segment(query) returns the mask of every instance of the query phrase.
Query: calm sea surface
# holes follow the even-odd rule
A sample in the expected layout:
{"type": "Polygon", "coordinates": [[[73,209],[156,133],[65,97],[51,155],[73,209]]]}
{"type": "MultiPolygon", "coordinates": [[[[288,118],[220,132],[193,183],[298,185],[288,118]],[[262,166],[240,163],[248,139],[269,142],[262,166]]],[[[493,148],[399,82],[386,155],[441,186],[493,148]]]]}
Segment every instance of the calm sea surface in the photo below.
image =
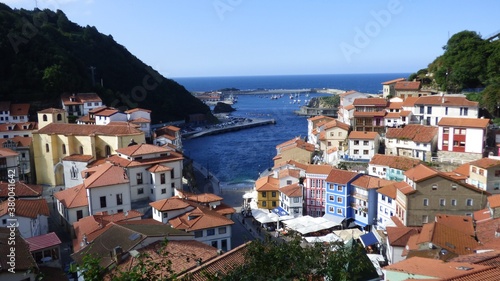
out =
{"type": "MultiPolygon", "coordinates": [[[[272,118],[276,120],[276,125],[269,125],[195,139],[183,141],[185,154],[210,170],[221,181],[221,188],[249,188],[258,177],[260,172],[272,166],[273,162],[272,158],[276,155],[276,145],[298,136],[303,137],[307,135],[307,118],[295,115],[293,111],[299,108],[298,104],[293,104],[287,93],[281,98],[272,100],[263,95],[239,95],[237,103],[232,106],[237,109],[231,115],[252,118],[272,118]]],[[[332,88],[344,90],[355,90],[366,93],[378,93],[382,88],[381,82],[401,77],[408,77],[409,73],[397,73],[395,74],[310,75],[274,76],[228,77],[173,78],[190,91],[207,91],[233,87],[241,90],[260,89],[292,89],[315,88],[332,88]]],[[[302,106],[305,100],[313,97],[324,96],[324,94],[311,94],[307,98],[303,93],[300,97],[302,106]]]]}

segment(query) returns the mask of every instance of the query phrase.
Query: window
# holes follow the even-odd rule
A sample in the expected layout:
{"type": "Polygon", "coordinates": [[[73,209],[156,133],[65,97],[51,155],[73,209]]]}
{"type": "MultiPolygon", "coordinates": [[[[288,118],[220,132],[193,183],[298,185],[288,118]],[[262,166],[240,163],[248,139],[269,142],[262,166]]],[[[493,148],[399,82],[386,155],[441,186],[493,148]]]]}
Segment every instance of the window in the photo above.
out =
{"type": "Polygon", "coordinates": [[[162,218],[168,218],[168,212],[163,212],[162,214],[162,218]]]}
{"type": "Polygon", "coordinates": [[[50,144],[45,144],[46,151],[47,153],[50,152],[49,145],[50,144]]]}
{"type": "Polygon", "coordinates": [[[420,106],[419,109],[419,113],[422,114],[424,113],[424,106],[420,106]]]}
{"type": "Polygon", "coordinates": [[[106,156],[112,155],[111,154],[111,147],[108,145],[106,145],[105,148],[105,152],[106,156]]]}
{"type": "Polygon", "coordinates": [[[276,201],[272,201],[272,207],[276,207],[277,206],[276,201]]]}
{"type": "Polygon", "coordinates": [[[442,199],[442,197],[439,202],[440,202],[440,206],[445,206],[446,202],[446,199],[442,199]]]}
{"type": "Polygon", "coordinates": [[[330,201],[334,201],[334,196],[333,195],[329,195],[329,199],[330,201]]]}
{"type": "Polygon", "coordinates": [[[263,201],[262,204],[263,207],[267,207],[267,202],[265,201],[263,201]]]}
{"type": "Polygon", "coordinates": [[[82,210],[78,210],[76,213],[77,219],[77,221],[81,219],[82,217],[83,219],[83,211],[82,210]]]}
{"type": "Polygon", "coordinates": [[[197,238],[203,237],[203,231],[195,231],[194,233],[194,237],[197,238]]]}
{"type": "Polygon", "coordinates": [[[80,154],[84,154],[84,150],[83,146],[80,146],[79,151],[80,149],[80,154]]]}
{"type": "Polygon", "coordinates": [[[495,184],[494,182],[494,190],[499,190],[500,188],[500,183],[496,182],[495,184]]]}
{"type": "Polygon", "coordinates": [[[207,236],[211,236],[215,235],[215,229],[207,229],[207,236]]]}
{"type": "Polygon", "coordinates": [[[62,121],[62,116],[60,113],[56,115],[58,116],[56,117],[57,121],[62,121]]]}
{"type": "Polygon", "coordinates": [[[427,114],[432,114],[432,106],[427,106],[427,114]]]}
{"type": "Polygon", "coordinates": [[[445,107],[445,115],[448,115],[448,107],[445,107]]]}
{"type": "Polygon", "coordinates": [[[354,145],[359,145],[359,140],[354,140],[354,145]]]}
{"type": "Polygon", "coordinates": [[[427,198],[424,198],[423,201],[423,206],[428,206],[429,204],[429,202],[427,198]]]}
{"type": "Polygon", "coordinates": [[[363,153],[364,155],[368,155],[369,154],[369,150],[363,150],[363,153]]]}
{"type": "Polygon", "coordinates": [[[123,203],[123,198],[121,192],[120,194],[116,194],[116,199],[117,205],[122,205],[123,203]]]}
{"type": "Polygon", "coordinates": [[[343,186],[339,185],[337,187],[337,191],[342,192],[343,190],[343,186]]]}
{"type": "Polygon", "coordinates": [[[341,197],[337,197],[337,203],[343,203],[343,198],[341,197]]]}
{"type": "Polygon", "coordinates": [[[376,167],[373,167],[372,170],[373,173],[376,173],[376,167]]]}
{"type": "Polygon", "coordinates": [[[143,184],[143,180],[142,173],[137,173],[136,176],[137,184],[143,184]]]}
{"type": "Polygon", "coordinates": [[[338,136],[342,136],[342,132],[338,132],[338,136]]]}
{"type": "Polygon", "coordinates": [[[166,188],[162,188],[164,189],[161,189],[161,194],[166,194],[166,188]]]}
{"type": "Polygon", "coordinates": [[[500,170],[495,170],[495,177],[500,177],[500,170]]]}
{"type": "Polygon", "coordinates": [[[276,192],[274,190],[271,195],[272,197],[276,197],[276,192]]]}
{"type": "Polygon", "coordinates": [[[175,183],[171,183],[171,186],[174,190],[175,186],[175,183]]]}
{"type": "Polygon", "coordinates": [[[483,169],[479,169],[479,175],[484,175],[484,170],[483,169]]]}
{"type": "Polygon", "coordinates": [[[456,199],[452,199],[451,201],[451,205],[453,206],[457,206],[457,200],[456,199]]]}
{"type": "Polygon", "coordinates": [[[355,149],[353,153],[353,154],[357,154],[355,155],[359,154],[359,150],[355,149]]]}
{"type": "Polygon", "coordinates": [[[265,197],[263,198],[267,197],[267,192],[263,191],[265,192],[262,192],[262,197],[265,197]]]}
{"type": "Polygon", "coordinates": [[[472,167],[472,171],[473,173],[477,173],[477,168],[476,167],[472,167]]]}
{"type": "Polygon", "coordinates": [[[468,114],[468,108],[466,107],[461,107],[460,110],[460,116],[467,116],[468,114]]]}
{"type": "Polygon", "coordinates": [[[160,174],[160,184],[165,184],[166,180],[165,173],[161,173],[163,174],[160,174]]]}
{"type": "Polygon", "coordinates": [[[171,175],[170,174],[172,180],[174,177],[174,170],[172,169],[170,173],[171,175]]]}
{"type": "Polygon", "coordinates": [[[337,208],[337,214],[343,215],[341,214],[343,213],[341,208],[337,208]]]}
{"type": "Polygon", "coordinates": [[[437,190],[438,187],[437,184],[433,184],[432,186],[432,190],[437,190]]]}
{"type": "Polygon", "coordinates": [[[226,227],[219,227],[218,229],[218,233],[221,234],[225,234],[227,232],[226,227]]]}
{"type": "Polygon", "coordinates": [[[456,184],[452,184],[451,186],[452,190],[456,190],[457,189],[457,185],[456,184]]]}
{"type": "Polygon", "coordinates": [[[47,116],[45,113],[42,117],[43,121],[47,121],[47,116]]]}
{"type": "Polygon", "coordinates": [[[139,194],[143,194],[144,193],[144,189],[142,188],[138,188],[137,193],[139,194]]]}
{"type": "Polygon", "coordinates": [[[444,127],[443,130],[443,134],[449,134],[450,128],[448,127],[444,127]]]}
{"type": "Polygon", "coordinates": [[[105,208],[107,207],[106,198],[105,196],[101,196],[100,199],[100,206],[101,208],[105,208]]]}
{"type": "Polygon", "coordinates": [[[473,199],[468,198],[467,200],[466,198],[466,206],[473,206],[473,199]]]}
{"type": "Polygon", "coordinates": [[[388,198],[390,197],[386,198],[388,199],[388,203],[391,204],[392,202],[392,198],[388,198]]]}
{"type": "Polygon", "coordinates": [[[287,180],[286,183],[286,185],[291,185],[292,184],[292,180],[287,180]]]}
{"type": "Polygon", "coordinates": [[[329,208],[329,212],[334,212],[334,209],[331,205],[329,208]]]}
{"type": "Polygon", "coordinates": [[[299,197],[294,197],[293,199],[293,203],[299,203],[300,202],[299,197]]]}
{"type": "Polygon", "coordinates": [[[422,218],[422,223],[428,223],[429,218],[428,215],[423,215],[422,218]]]}
{"type": "Polygon", "coordinates": [[[369,145],[369,141],[363,141],[363,144],[364,146],[368,146],[369,145]]]}

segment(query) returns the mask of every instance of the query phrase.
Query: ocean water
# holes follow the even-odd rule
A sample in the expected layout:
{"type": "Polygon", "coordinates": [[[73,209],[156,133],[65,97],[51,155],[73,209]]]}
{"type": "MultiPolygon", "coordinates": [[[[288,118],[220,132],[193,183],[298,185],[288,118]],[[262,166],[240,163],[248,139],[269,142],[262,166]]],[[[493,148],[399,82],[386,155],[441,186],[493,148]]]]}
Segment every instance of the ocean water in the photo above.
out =
{"type": "MultiPolygon", "coordinates": [[[[282,98],[274,100],[267,98],[262,95],[239,95],[237,103],[232,106],[237,110],[230,115],[251,118],[274,118],[277,124],[258,127],[182,141],[186,155],[205,167],[219,179],[221,188],[249,188],[259,176],[259,173],[273,166],[273,158],[276,154],[276,146],[295,137],[305,137],[307,133],[307,117],[294,115],[294,111],[300,107],[290,102],[289,94],[285,94],[282,98]]],[[[408,76],[405,72],[404,74],[372,74],[350,75],[325,75],[242,77],[189,78],[174,79],[191,91],[207,91],[232,87],[240,89],[292,89],[315,88],[332,88],[344,90],[355,90],[367,93],[378,93],[382,88],[381,82],[408,76]]],[[[309,94],[308,99],[326,94],[309,94]]],[[[306,98],[303,93],[300,98],[303,102],[306,98]]]]}

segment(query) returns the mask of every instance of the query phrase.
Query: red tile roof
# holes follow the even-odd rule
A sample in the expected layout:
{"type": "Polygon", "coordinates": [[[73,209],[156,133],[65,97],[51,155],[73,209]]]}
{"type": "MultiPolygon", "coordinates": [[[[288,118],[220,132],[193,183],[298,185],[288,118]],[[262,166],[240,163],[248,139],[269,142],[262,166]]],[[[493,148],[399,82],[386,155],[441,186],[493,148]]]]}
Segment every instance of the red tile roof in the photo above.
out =
{"type": "Polygon", "coordinates": [[[333,128],[340,128],[345,130],[348,131],[350,127],[350,125],[343,123],[337,120],[334,120],[329,122],[324,125],[324,129],[327,130],[333,128]]]}
{"type": "Polygon", "coordinates": [[[403,103],[404,102],[389,102],[388,107],[387,105],[387,109],[402,109],[403,103]]]}
{"type": "Polygon", "coordinates": [[[258,179],[255,183],[255,190],[260,191],[278,191],[279,189],[279,179],[275,178],[271,176],[266,176],[258,179]]]}
{"type": "Polygon", "coordinates": [[[133,135],[141,135],[144,133],[139,130],[134,126],[115,126],[105,125],[107,126],[99,125],[75,124],[54,123],[50,123],[36,132],[33,133],[45,134],[69,135],[69,134],[81,136],[98,135],[116,136],[133,135]]]}
{"type": "Polygon", "coordinates": [[[208,203],[219,202],[223,200],[223,198],[214,194],[210,193],[205,193],[201,194],[195,194],[188,196],[188,200],[204,204],[204,203],[208,203]]]}
{"type": "Polygon", "coordinates": [[[10,115],[13,116],[24,116],[28,115],[30,107],[30,104],[11,104],[10,109],[10,115]]]}
{"type": "Polygon", "coordinates": [[[134,160],[129,160],[124,158],[117,155],[113,155],[105,159],[105,161],[123,167],[129,167],[146,166],[165,163],[181,161],[183,160],[182,154],[174,151],[170,151],[168,147],[162,147],[165,149],[169,150],[169,155],[165,156],[149,158],[138,159],[134,160]]]}
{"type": "Polygon", "coordinates": [[[151,110],[140,108],[135,108],[125,111],[125,113],[133,113],[139,111],[148,112],[146,113],[151,113],[151,110]]]}
{"type": "Polygon", "coordinates": [[[51,232],[46,234],[27,238],[25,240],[29,247],[30,252],[32,252],[52,247],[59,245],[62,243],[55,232],[51,232]]]}
{"type": "Polygon", "coordinates": [[[16,136],[12,138],[4,138],[0,139],[0,145],[4,145],[6,142],[10,141],[16,144],[18,148],[21,147],[30,147],[32,144],[32,138],[30,137],[26,137],[16,136]]]}
{"type": "Polygon", "coordinates": [[[281,179],[289,176],[297,179],[300,178],[300,170],[298,169],[291,169],[287,168],[287,169],[280,170],[278,173],[278,178],[281,179]]]}
{"type": "Polygon", "coordinates": [[[453,215],[441,214],[436,214],[435,219],[437,223],[443,224],[458,231],[468,235],[471,236],[475,236],[475,233],[473,221],[472,217],[468,216],[453,215]]]}
{"type": "Polygon", "coordinates": [[[334,168],[334,169],[331,170],[326,179],[327,182],[341,184],[346,184],[351,181],[356,177],[358,176],[358,173],[334,168]]]}
{"type": "Polygon", "coordinates": [[[387,115],[387,111],[383,110],[379,110],[381,111],[367,111],[369,112],[361,111],[354,111],[353,116],[356,117],[383,117],[387,115]]]}
{"type": "Polygon", "coordinates": [[[390,155],[379,154],[375,154],[372,158],[369,163],[371,165],[375,165],[386,166],[395,169],[406,171],[416,166],[422,162],[418,159],[414,159],[402,156],[390,155]]]}
{"type": "Polygon", "coordinates": [[[64,205],[68,209],[81,207],[88,206],[87,194],[83,184],[81,184],[74,187],[70,188],[54,193],[54,197],[64,205]]]}
{"type": "Polygon", "coordinates": [[[279,189],[280,192],[288,196],[289,197],[302,197],[302,186],[298,184],[300,183],[296,183],[294,184],[285,186],[279,189]]]}
{"type": "Polygon", "coordinates": [[[469,165],[476,166],[481,168],[486,169],[493,167],[499,166],[500,164],[500,160],[498,160],[490,158],[482,158],[468,163],[469,165]]]}
{"type": "Polygon", "coordinates": [[[125,171],[122,167],[114,165],[110,163],[104,163],[104,164],[87,169],[81,172],[84,177],[83,184],[86,189],[88,189],[106,186],[122,184],[129,183],[128,177],[125,171]]]}
{"type": "MultiPolygon", "coordinates": [[[[26,197],[38,197],[42,196],[42,192],[43,188],[41,185],[28,184],[23,182],[20,182],[16,181],[14,185],[15,189],[15,195],[17,198],[26,197]]],[[[5,182],[0,182],[0,198],[6,198],[10,196],[8,196],[9,190],[9,183],[5,182]]]]}
{"type": "Polygon", "coordinates": [[[149,172],[154,173],[165,172],[172,171],[173,169],[173,168],[166,166],[158,164],[155,165],[147,169],[149,172]]]}
{"type": "Polygon", "coordinates": [[[0,158],[16,156],[18,156],[18,152],[12,150],[8,148],[0,148],[0,158]]]}
{"type": "Polygon", "coordinates": [[[405,78],[397,78],[395,79],[384,82],[383,82],[380,84],[386,85],[395,84],[397,82],[404,81],[407,79],[405,78]]]}
{"type": "Polygon", "coordinates": [[[438,175],[438,171],[435,170],[425,165],[421,164],[420,164],[415,167],[405,172],[405,176],[415,182],[418,182],[438,175]]]}
{"type": "Polygon", "coordinates": [[[65,110],[64,109],[54,108],[48,108],[41,110],[36,113],[65,113],[65,110]]]}
{"type": "Polygon", "coordinates": [[[390,246],[404,247],[407,245],[408,241],[411,236],[419,233],[419,232],[416,228],[404,227],[387,227],[386,229],[389,242],[390,246]]]}
{"type": "Polygon", "coordinates": [[[62,160],[66,161],[70,161],[81,162],[89,163],[95,158],[91,155],[75,154],[73,154],[68,156],[67,156],[62,159],[62,160]]]}
{"type": "Polygon", "coordinates": [[[375,177],[367,175],[362,175],[352,182],[352,185],[365,189],[377,189],[383,186],[384,186],[396,183],[396,182],[375,177]]]}
{"type": "MultiPolygon", "coordinates": [[[[50,214],[47,203],[46,199],[28,199],[26,200],[20,199],[15,200],[15,215],[21,217],[36,218],[42,215],[48,217],[50,214]]],[[[6,200],[0,203],[0,217],[9,214],[9,208],[8,203],[10,202],[6,200]]]]}
{"type": "Polygon", "coordinates": [[[305,172],[308,174],[320,174],[327,175],[332,171],[330,170],[335,169],[330,165],[309,165],[306,170],[305,172]]]}
{"type": "Polygon", "coordinates": [[[343,97],[345,97],[352,94],[359,93],[359,92],[352,90],[345,92],[341,94],[338,95],[342,98],[343,97]]]}
{"type": "Polygon", "coordinates": [[[467,100],[465,97],[451,96],[446,96],[448,95],[443,96],[439,95],[432,95],[428,96],[425,96],[419,97],[415,104],[422,105],[430,105],[453,106],[463,106],[478,107],[478,102],[472,101],[467,100]]]}
{"type": "Polygon", "coordinates": [[[394,87],[396,91],[417,91],[419,90],[421,85],[420,81],[400,81],[396,83],[394,87]]]}
{"type": "Polygon", "coordinates": [[[470,173],[470,164],[468,163],[461,165],[454,170],[452,171],[458,174],[463,175],[468,177],[470,173]]]}
{"type": "Polygon", "coordinates": [[[64,105],[78,104],[82,104],[86,102],[102,102],[101,98],[95,93],[78,93],[74,94],[68,93],[61,96],[64,105]],[[70,97],[74,97],[75,101],[74,102],[70,101],[70,97]]]}
{"type": "Polygon", "coordinates": [[[487,198],[489,205],[492,208],[496,208],[500,207],[500,194],[494,194],[496,195],[492,195],[487,198]]]}
{"type": "Polygon", "coordinates": [[[427,126],[415,124],[410,124],[402,128],[388,128],[386,134],[386,138],[400,139],[405,140],[411,140],[418,143],[428,143],[432,141],[436,137],[438,133],[438,128],[433,126],[427,126]]]}
{"type": "Polygon", "coordinates": [[[186,202],[186,200],[176,197],[172,197],[167,199],[163,199],[153,202],[149,203],[150,206],[160,211],[170,211],[175,210],[184,209],[190,206],[190,204],[186,202]]]}
{"type": "Polygon", "coordinates": [[[480,128],[484,129],[487,128],[490,121],[490,119],[476,118],[463,118],[442,117],[438,123],[438,126],[462,127],[471,128],[480,128]]]}
{"type": "Polygon", "coordinates": [[[360,140],[358,139],[365,140],[373,140],[380,135],[376,132],[358,131],[352,131],[349,135],[349,140],[356,140],[354,139],[360,140]]]}
{"type": "Polygon", "coordinates": [[[119,153],[129,156],[139,156],[158,153],[167,153],[171,151],[167,149],[162,147],[149,144],[136,144],[138,145],[134,145],[122,148],[115,150],[119,153]]]}
{"type": "Polygon", "coordinates": [[[480,245],[475,239],[475,238],[468,233],[456,229],[456,226],[452,227],[442,223],[435,222],[431,223],[425,224],[423,226],[417,242],[418,244],[427,243],[431,243],[452,253],[460,255],[468,254],[473,253],[473,250],[480,245]]]}
{"type": "Polygon", "coordinates": [[[403,102],[403,107],[413,107],[419,98],[420,97],[407,97],[403,102]]]}
{"type": "Polygon", "coordinates": [[[384,98],[357,98],[353,101],[353,105],[356,106],[381,106],[385,107],[388,105],[388,101],[384,98]]]}
{"type": "Polygon", "coordinates": [[[169,224],[176,229],[190,231],[194,231],[218,227],[226,226],[234,224],[232,220],[207,207],[198,204],[193,202],[187,201],[191,206],[196,208],[184,214],[173,219],[169,220],[169,224]]]}
{"type": "Polygon", "coordinates": [[[409,189],[413,190],[406,182],[402,181],[400,182],[392,183],[388,185],[383,186],[377,190],[377,192],[384,195],[389,197],[393,199],[396,199],[397,195],[397,191],[398,189],[400,190],[409,189]]]}
{"type": "Polygon", "coordinates": [[[327,120],[330,121],[332,120],[336,120],[334,118],[322,115],[318,115],[318,116],[311,117],[306,120],[311,121],[327,120]]]}

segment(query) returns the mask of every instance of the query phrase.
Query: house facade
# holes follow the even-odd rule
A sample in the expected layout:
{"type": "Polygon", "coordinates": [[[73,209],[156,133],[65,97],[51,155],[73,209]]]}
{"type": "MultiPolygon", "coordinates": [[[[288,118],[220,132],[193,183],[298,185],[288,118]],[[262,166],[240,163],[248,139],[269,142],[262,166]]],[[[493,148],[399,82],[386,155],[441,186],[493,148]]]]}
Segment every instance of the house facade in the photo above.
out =
{"type": "Polygon", "coordinates": [[[363,98],[367,96],[366,95],[362,93],[355,91],[351,90],[346,92],[339,95],[340,99],[339,107],[338,112],[338,119],[341,123],[342,122],[351,126],[353,125],[353,116],[354,108],[353,104],[355,99],[359,98],[363,98]]]}
{"type": "Polygon", "coordinates": [[[353,131],[349,134],[348,141],[348,158],[353,160],[364,161],[368,161],[378,152],[380,143],[380,136],[377,132],[359,131],[353,131]]]}
{"type": "Polygon", "coordinates": [[[257,207],[265,209],[271,209],[276,208],[279,204],[279,179],[275,178],[271,176],[265,176],[258,179],[255,183],[255,189],[258,195],[257,200],[257,207]]]}
{"type": "Polygon", "coordinates": [[[382,90],[383,98],[386,98],[390,96],[395,97],[396,95],[395,86],[397,82],[404,81],[407,79],[405,78],[397,78],[392,80],[383,82],[380,84],[384,85],[382,86],[382,90]]]}
{"type": "Polygon", "coordinates": [[[278,166],[283,163],[285,163],[290,160],[293,160],[302,163],[307,164],[311,163],[312,158],[315,151],[315,146],[297,137],[293,139],[283,143],[276,146],[277,153],[275,157],[273,158],[274,162],[274,166],[278,166]]]}
{"type": "Polygon", "coordinates": [[[378,177],[380,178],[399,182],[404,180],[404,172],[418,165],[421,161],[419,160],[401,156],[377,154],[373,156],[368,165],[368,175],[378,177]]]}
{"type": "Polygon", "coordinates": [[[11,227],[12,219],[14,216],[17,226],[16,228],[23,238],[27,238],[47,234],[49,229],[48,218],[50,214],[46,199],[19,199],[14,201],[15,205],[15,210],[14,212],[15,216],[11,215],[11,208],[8,200],[3,201],[0,205],[0,227],[4,227],[6,228],[11,227]]]}
{"type": "Polygon", "coordinates": [[[485,146],[486,146],[486,138],[488,131],[489,119],[463,118],[453,118],[445,117],[440,120],[438,124],[439,128],[438,149],[438,157],[445,159],[458,159],[471,161],[482,158],[485,146]]]}
{"type": "Polygon", "coordinates": [[[483,159],[476,160],[469,163],[469,176],[466,182],[478,188],[486,191],[492,194],[496,194],[500,193],[500,160],[496,159],[488,158],[481,158],[483,159]]]}
{"type": "Polygon", "coordinates": [[[306,178],[304,182],[305,194],[304,198],[305,202],[306,214],[313,217],[322,217],[325,213],[326,200],[325,185],[326,180],[330,172],[333,168],[329,165],[309,165],[306,170],[306,178]]]}
{"type": "Polygon", "coordinates": [[[87,115],[90,110],[103,106],[103,103],[100,97],[95,93],[75,93],[71,94],[66,94],[61,96],[61,103],[63,108],[67,113],[68,116],[76,116],[78,117],[82,116],[87,115]]]}
{"type": "Polygon", "coordinates": [[[400,128],[388,128],[386,133],[385,142],[385,148],[386,146],[385,154],[388,155],[403,156],[429,162],[437,150],[438,136],[438,128],[433,126],[427,126],[414,124],[410,124],[400,128]]]}
{"type": "Polygon", "coordinates": [[[422,92],[420,92],[421,85],[421,81],[397,81],[394,86],[395,96],[400,98],[404,100],[409,97],[418,97],[422,96],[422,92]]]}
{"type": "Polygon", "coordinates": [[[19,181],[19,154],[11,149],[5,148],[0,148],[0,181],[6,182],[19,181]]]}
{"type": "Polygon", "coordinates": [[[353,104],[355,108],[353,115],[353,119],[354,123],[350,125],[352,125],[354,131],[358,131],[377,132],[381,134],[385,132],[384,118],[386,114],[386,108],[388,104],[388,100],[381,98],[358,98],[354,100],[353,104]]]}
{"type": "Polygon", "coordinates": [[[297,183],[292,184],[283,186],[279,189],[280,193],[279,202],[280,200],[280,207],[286,211],[290,215],[294,217],[298,217],[303,215],[303,185],[297,183]]]}
{"type": "Polygon", "coordinates": [[[437,95],[432,95],[430,96],[424,96],[414,99],[409,102],[404,104],[404,110],[411,110],[413,115],[413,122],[425,125],[437,126],[442,117],[463,118],[478,118],[478,102],[470,101],[461,96],[437,95]]]}
{"type": "Polygon", "coordinates": [[[352,218],[354,213],[352,203],[351,205],[352,182],[362,175],[355,172],[338,169],[332,169],[325,181],[326,189],[325,187],[326,194],[325,199],[325,217],[339,223],[348,218],[352,218]]]}

